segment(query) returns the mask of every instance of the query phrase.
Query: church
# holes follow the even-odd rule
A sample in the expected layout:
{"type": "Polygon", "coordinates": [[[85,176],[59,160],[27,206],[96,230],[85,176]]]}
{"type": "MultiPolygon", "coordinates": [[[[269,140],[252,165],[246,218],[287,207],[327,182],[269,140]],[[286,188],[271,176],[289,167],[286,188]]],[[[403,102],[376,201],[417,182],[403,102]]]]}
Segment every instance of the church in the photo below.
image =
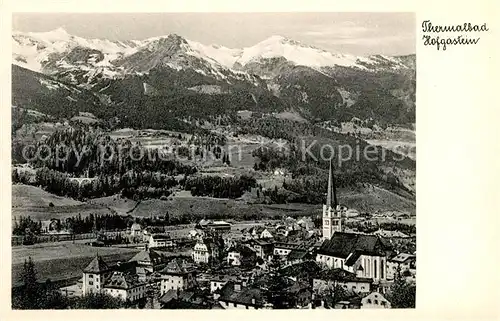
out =
{"type": "Polygon", "coordinates": [[[376,282],[384,281],[387,277],[387,260],[392,251],[390,245],[385,241],[376,235],[372,235],[344,232],[343,220],[345,217],[346,208],[339,205],[337,198],[335,179],[333,172],[331,160],[330,162],[326,203],[323,207],[322,223],[322,235],[324,240],[321,246],[316,253],[316,262],[321,265],[332,269],[337,268],[343,269],[356,274],[357,277],[371,278],[376,282]]]}

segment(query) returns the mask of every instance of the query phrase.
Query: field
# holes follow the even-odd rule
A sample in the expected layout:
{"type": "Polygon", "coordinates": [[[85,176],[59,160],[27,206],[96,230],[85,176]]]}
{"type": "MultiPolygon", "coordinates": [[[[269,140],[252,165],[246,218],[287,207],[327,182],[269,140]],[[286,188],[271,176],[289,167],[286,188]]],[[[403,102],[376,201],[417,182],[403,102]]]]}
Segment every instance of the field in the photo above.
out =
{"type": "Polygon", "coordinates": [[[33,259],[37,272],[38,279],[43,281],[49,278],[54,281],[75,278],[81,276],[82,270],[97,253],[104,258],[107,263],[113,264],[119,261],[127,261],[140,251],[135,248],[129,248],[107,247],[97,248],[86,245],[82,242],[73,242],[66,242],[37,244],[30,246],[12,247],[12,281],[13,285],[19,284],[19,280],[24,260],[30,257],[33,259]]]}

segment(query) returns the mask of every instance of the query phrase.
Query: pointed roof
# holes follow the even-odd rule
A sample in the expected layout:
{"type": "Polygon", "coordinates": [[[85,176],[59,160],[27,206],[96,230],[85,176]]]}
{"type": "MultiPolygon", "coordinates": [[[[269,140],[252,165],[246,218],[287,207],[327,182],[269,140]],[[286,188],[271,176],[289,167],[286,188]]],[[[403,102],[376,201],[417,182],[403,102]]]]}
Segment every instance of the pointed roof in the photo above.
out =
{"type": "Polygon", "coordinates": [[[139,281],[138,276],[136,275],[119,272],[115,272],[106,280],[105,285],[106,288],[123,289],[127,290],[138,286],[144,284],[144,282],[139,281]]]}
{"type": "Polygon", "coordinates": [[[143,262],[147,262],[155,264],[156,263],[160,263],[161,259],[162,259],[161,255],[152,249],[147,249],[149,250],[143,250],[130,259],[129,262],[135,262],[139,261],[143,262]]]}
{"type": "Polygon", "coordinates": [[[332,161],[330,158],[329,171],[328,183],[327,198],[326,205],[335,209],[336,208],[338,204],[336,192],[335,179],[333,173],[332,165],[332,161]],[[332,201],[333,199],[333,203],[332,205],[332,201]]]}
{"type": "Polygon", "coordinates": [[[84,268],[83,272],[86,273],[96,273],[96,274],[108,271],[109,267],[99,255],[96,255],[90,263],[84,268]]]}
{"type": "Polygon", "coordinates": [[[183,275],[194,271],[193,267],[187,264],[185,260],[180,258],[173,258],[161,272],[159,273],[164,274],[183,275]]]}

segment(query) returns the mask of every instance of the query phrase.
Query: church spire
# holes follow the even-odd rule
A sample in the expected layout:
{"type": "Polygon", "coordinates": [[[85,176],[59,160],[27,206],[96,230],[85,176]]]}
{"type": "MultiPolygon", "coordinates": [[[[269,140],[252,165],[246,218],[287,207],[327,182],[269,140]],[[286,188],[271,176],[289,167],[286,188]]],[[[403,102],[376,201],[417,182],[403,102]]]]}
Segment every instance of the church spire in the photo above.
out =
{"type": "Polygon", "coordinates": [[[329,171],[328,185],[327,196],[327,200],[326,205],[331,208],[336,209],[338,204],[336,192],[335,180],[333,172],[332,164],[332,160],[330,158],[329,171]],[[333,199],[333,203],[332,205],[332,201],[333,199]]]}

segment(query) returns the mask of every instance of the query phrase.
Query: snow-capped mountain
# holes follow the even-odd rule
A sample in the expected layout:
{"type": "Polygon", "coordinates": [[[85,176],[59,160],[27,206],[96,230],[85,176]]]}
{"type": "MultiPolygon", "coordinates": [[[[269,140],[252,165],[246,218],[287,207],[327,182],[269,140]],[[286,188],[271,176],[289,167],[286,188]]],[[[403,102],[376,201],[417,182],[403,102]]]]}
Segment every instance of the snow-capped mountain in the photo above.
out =
{"type": "MultiPolygon", "coordinates": [[[[330,52],[280,36],[272,36],[250,47],[235,49],[217,45],[205,45],[174,34],[133,41],[113,41],[102,39],[88,39],[68,34],[63,28],[47,32],[34,33],[26,32],[13,32],[12,60],[14,65],[42,74],[49,78],[44,78],[17,68],[12,73],[22,73],[24,78],[43,79],[32,83],[44,85],[49,89],[51,80],[85,90],[108,108],[130,106],[128,113],[141,109],[162,110],[168,106],[174,115],[179,106],[191,108],[202,117],[206,114],[223,114],[227,110],[247,109],[262,112],[271,111],[294,110],[306,118],[313,120],[327,121],[332,119],[347,120],[355,116],[361,119],[367,119],[376,115],[385,123],[407,122],[414,115],[415,77],[415,56],[398,57],[378,56],[361,57],[330,52]]],[[[27,95],[31,102],[45,101],[47,95],[53,95],[56,90],[36,90],[27,95]]],[[[64,91],[59,90],[60,96],[66,100],[75,98],[64,91]]],[[[16,97],[23,98],[23,90],[21,82],[16,97]]],[[[151,116],[155,121],[159,121],[156,116],[151,116]]],[[[185,111],[178,110],[179,115],[185,111]]]]}
{"type": "MultiPolygon", "coordinates": [[[[13,63],[34,71],[51,74],[70,70],[74,72],[79,70],[94,78],[97,74],[103,77],[115,77],[134,72],[148,72],[152,67],[165,66],[176,69],[192,68],[201,73],[210,73],[222,78],[233,69],[244,70],[246,65],[258,63],[265,63],[268,58],[283,58],[291,64],[316,68],[340,66],[366,69],[370,66],[382,65],[380,59],[333,53],[280,36],[272,36],[253,46],[240,49],[233,49],[217,45],[206,45],[174,35],[155,37],[143,40],[123,41],[112,41],[104,39],[88,39],[68,34],[64,29],[60,28],[49,32],[31,33],[13,32],[13,63]],[[205,67],[200,66],[200,60],[205,67]]],[[[382,57],[384,66],[395,69],[407,67],[401,62],[391,57],[382,57]]]]}

